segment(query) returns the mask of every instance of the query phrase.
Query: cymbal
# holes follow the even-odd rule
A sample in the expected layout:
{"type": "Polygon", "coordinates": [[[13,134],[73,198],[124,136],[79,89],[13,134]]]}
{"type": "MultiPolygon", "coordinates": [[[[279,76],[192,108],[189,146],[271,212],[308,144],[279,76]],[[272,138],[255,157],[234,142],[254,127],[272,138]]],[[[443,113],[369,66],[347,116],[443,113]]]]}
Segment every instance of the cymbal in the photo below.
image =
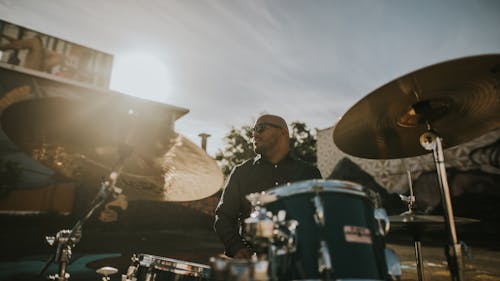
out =
{"type": "MultiPolygon", "coordinates": [[[[429,215],[425,215],[413,213],[406,212],[399,215],[389,216],[389,221],[390,219],[391,224],[401,224],[408,225],[425,224],[429,225],[434,224],[444,224],[445,222],[443,216],[429,215]]],[[[460,224],[475,223],[480,221],[476,219],[458,217],[454,217],[455,224],[460,224]]]]}
{"type": "MultiPolygon", "coordinates": [[[[441,229],[445,226],[445,221],[443,216],[430,215],[426,215],[415,213],[406,212],[399,215],[389,216],[389,220],[391,224],[391,229],[401,229],[406,231],[413,235],[416,240],[419,240],[421,236],[427,233],[432,230],[436,230],[441,229]]],[[[454,217],[455,225],[461,225],[480,222],[479,220],[467,218],[459,217],[454,217]]]]}
{"type": "Polygon", "coordinates": [[[206,152],[184,137],[175,133],[168,122],[160,122],[154,119],[158,114],[149,103],[135,103],[130,100],[115,97],[96,100],[73,99],[52,97],[32,99],[15,103],[3,110],[1,118],[2,129],[12,142],[34,159],[51,168],[60,175],[80,182],[87,186],[99,187],[103,177],[107,177],[117,167],[117,163],[124,162],[117,185],[130,200],[181,201],[196,200],[207,197],[219,190],[223,183],[223,175],[216,163],[206,152]]]}
{"type": "Polygon", "coordinates": [[[500,127],[500,54],[468,57],[444,62],[426,67],[398,78],[382,86],[360,100],[344,114],[336,125],[333,134],[333,139],[338,148],[352,156],[371,159],[391,159],[417,156],[428,153],[420,144],[419,139],[422,134],[427,131],[429,126],[443,138],[443,148],[453,147],[478,137],[492,130],[500,127]]]}

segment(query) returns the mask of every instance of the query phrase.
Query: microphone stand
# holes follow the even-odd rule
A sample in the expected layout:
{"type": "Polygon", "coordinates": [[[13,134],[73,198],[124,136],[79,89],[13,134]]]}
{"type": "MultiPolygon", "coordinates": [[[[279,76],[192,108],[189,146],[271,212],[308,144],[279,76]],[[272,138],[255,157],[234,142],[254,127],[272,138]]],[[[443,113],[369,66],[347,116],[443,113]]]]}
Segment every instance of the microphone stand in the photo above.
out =
{"type": "Polygon", "coordinates": [[[72,249],[80,241],[82,234],[82,226],[92,215],[96,209],[100,207],[111,198],[114,199],[123,191],[115,185],[118,178],[124,165],[125,160],[130,156],[132,149],[124,145],[119,147],[119,151],[120,157],[108,178],[102,181],[101,187],[84,216],[78,220],[71,230],[62,229],[54,236],[47,236],[46,239],[49,245],[53,246],[57,243],[56,253],[51,256],[40,272],[40,276],[44,274],[52,262],[60,264],[58,274],[48,276],[49,280],[60,281],[65,281],[69,280],[70,275],[67,271],[67,267],[72,253],[72,249]]]}

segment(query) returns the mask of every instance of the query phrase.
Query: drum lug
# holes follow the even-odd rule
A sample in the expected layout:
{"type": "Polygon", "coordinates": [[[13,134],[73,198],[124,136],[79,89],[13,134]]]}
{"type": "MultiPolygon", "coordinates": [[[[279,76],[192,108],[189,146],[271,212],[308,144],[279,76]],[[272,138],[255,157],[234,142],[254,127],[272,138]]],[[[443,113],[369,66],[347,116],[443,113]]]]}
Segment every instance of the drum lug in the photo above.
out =
{"type": "Polygon", "coordinates": [[[324,227],[325,225],[324,207],[321,198],[317,193],[312,200],[314,204],[315,209],[315,213],[314,218],[316,222],[319,226],[324,227]]]}
{"type": "Polygon", "coordinates": [[[251,214],[249,218],[245,219],[245,238],[253,243],[255,249],[258,253],[262,252],[266,252],[273,239],[275,224],[272,218],[272,214],[266,210],[266,208],[258,206],[260,207],[255,207],[255,210],[251,214]]]}
{"type": "Polygon", "coordinates": [[[273,245],[273,252],[277,255],[283,255],[296,252],[297,239],[296,230],[299,224],[298,220],[286,220],[278,223],[278,228],[276,228],[274,232],[273,245]]]}
{"type": "Polygon", "coordinates": [[[319,268],[318,267],[319,273],[325,274],[323,273],[328,273],[332,271],[332,265],[331,258],[328,246],[326,242],[327,241],[322,240],[320,243],[319,254],[318,264],[319,268]]]}
{"type": "Polygon", "coordinates": [[[376,208],[374,211],[374,216],[378,224],[378,228],[380,236],[384,236],[388,234],[390,230],[390,221],[386,211],[384,208],[376,208]]]}
{"type": "Polygon", "coordinates": [[[387,267],[387,271],[392,280],[399,280],[400,277],[402,273],[401,266],[399,258],[395,252],[391,249],[385,248],[384,250],[387,267]]]}
{"type": "Polygon", "coordinates": [[[122,274],[121,279],[121,281],[136,281],[137,279],[135,276],[137,272],[137,266],[135,265],[130,265],[127,270],[127,274],[122,274]]]}

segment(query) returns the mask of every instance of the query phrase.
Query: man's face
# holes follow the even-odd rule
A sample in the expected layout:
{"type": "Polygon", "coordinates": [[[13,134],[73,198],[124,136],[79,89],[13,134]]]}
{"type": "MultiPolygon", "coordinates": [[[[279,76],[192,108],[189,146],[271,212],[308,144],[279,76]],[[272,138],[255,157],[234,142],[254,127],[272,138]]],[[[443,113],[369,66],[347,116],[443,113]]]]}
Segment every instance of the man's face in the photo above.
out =
{"type": "Polygon", "coordinates": [[[255,124],[253,132],[254,144],[254,151],[258,154],[265,154],[270,151],[278,145],[279,140],[281,132],[281,127],[275,122],[271,119],[261,118],[255,124]]]}

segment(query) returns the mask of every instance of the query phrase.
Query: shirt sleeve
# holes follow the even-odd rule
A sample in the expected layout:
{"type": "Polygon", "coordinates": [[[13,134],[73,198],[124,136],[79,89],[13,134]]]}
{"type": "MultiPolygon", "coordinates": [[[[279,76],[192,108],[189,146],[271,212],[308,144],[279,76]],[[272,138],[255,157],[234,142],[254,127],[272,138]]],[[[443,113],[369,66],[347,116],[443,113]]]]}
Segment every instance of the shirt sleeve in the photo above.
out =
{"type": "Polygon", "coordinates": [[[314,167],[313,168],[311,174],[311,179],[322,179],[322,176],[318,168],[314,167]]]}
{"type": "Polygon", "coordinates": [[[240,194],[239,175],[236,167],[230,175],[225,187],[221,198],[215,211],[215,216],[214,229],[217,234],[223,243],[225,248],[225,254],[230,257],[233,257],[239,249],[246,247],[245,241],[239,232],[239,218],[241,210],[240,203],[240,194]]]}

